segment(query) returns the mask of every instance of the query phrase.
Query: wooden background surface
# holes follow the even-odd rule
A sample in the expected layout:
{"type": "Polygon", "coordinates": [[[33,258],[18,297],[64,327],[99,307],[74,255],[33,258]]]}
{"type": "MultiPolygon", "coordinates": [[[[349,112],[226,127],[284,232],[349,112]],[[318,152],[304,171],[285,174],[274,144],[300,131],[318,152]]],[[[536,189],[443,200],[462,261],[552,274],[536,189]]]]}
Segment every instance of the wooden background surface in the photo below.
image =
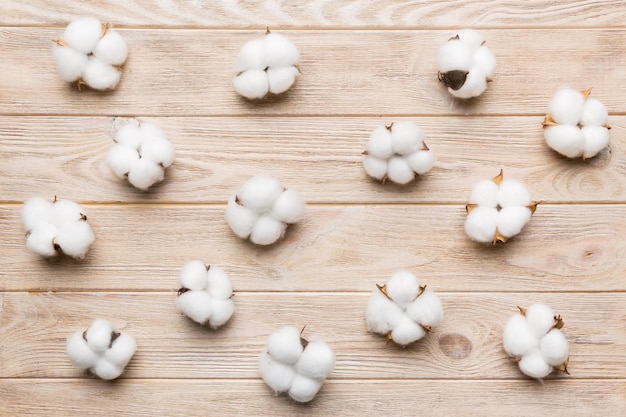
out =
{"type": "Polygon", "coordinates": [[[624,1],[459,1],[337,0],[295,1],[3,0],[0,4],[0,228],[0,416],[66,416],[339,415],[450,416],[624,416],[626,412],[626,10],[624,1]],[[116,26],[129,44],[130,54],[120,86],[112,93],[82,92],[59,80],[50,49],[68,21],[91,14],[116,26]],[[257,359],[269,334],[283,324],[306,325],[307,334],[319,333],[337,352],[336,368],[314,402],[303,406],[273,395],[259,377],[257,359]],[[384,339],[367,333],[363,313],[370,292],[400,267],[411,270],[442,297],[446,317],[434,334],[406,349],[385,345],[384,339]],[[306,219],[271,248],[257,248],[233,237],[224,220],[225,201],[249,176],[267,171],[303,194],[309,204],[306,219]],[[554,375],[543,383],[524,378],[501,350],[501,328],[516,306],[544,301],[563,317],[571,351],[570,376],[554,375]],[[524,181],[541,204],[525,232],[504,246],[486,247],[471,243],[463,233],[464,205],[474,182],[495,176],[501,167],[508,176],[524,181]],[[541,122],[552,94],[560,87],[587,88],[610,109],[611,148],[587,162],[565,160],[543,145],[541,122]],[[19,214],[22,202],[32,195],[73,199],[85,204],[97,239],[85,261],[41,259],[27,250],[19,214]],[[267,26],[288,35],[300,49],[303,76],[285,96],[254,104],[238,98],[231,85],[235,57],[243,42],[261,35],[267,26]],[[164,183],[145,194],[113,177],[105,163],[117,116],[150,119],[162,126],[177,149],[177,158],[164,183]],[[374,183],[363,173],[360,154],[373,127],[403,119],[413,120],[428,133],[427,144],[439,155],[437,166],[422,179],[404,188],[374,183]],[[482,98],[465,103],[452,100],[437,82],[435,60],[438,47],[463,27],[479,28],[498,59],[494,81],[482,98]],[[230,274],[236,293],[236,314],[224,329],[214,333],[180,316],[174,303],[179,269],[192,258],[221,266],[230,274]],[[121,379],[111,383],[91,378],[76,370],[65,355],[65,338],[98,316],[112,319],[137,337],[138,351],[121,379]]]}

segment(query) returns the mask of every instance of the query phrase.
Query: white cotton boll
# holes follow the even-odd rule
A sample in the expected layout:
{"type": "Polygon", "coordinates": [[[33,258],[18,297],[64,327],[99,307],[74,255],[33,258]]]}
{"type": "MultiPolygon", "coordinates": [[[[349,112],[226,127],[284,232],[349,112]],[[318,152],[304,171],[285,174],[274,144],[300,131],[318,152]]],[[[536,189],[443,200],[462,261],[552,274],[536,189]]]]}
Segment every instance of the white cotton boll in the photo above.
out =
{"type": "Polygon", "coordinates": [[[124,369],[136,351],[137,346],[134,337],[125,332],[120,332],[119,336],[115,340],[110,348],[105,351],[104,358],[112,364],[119,368],[124,369]]]}
{"type": "Polygon", "coordinates": [[[87,222],[79,220],[78,221],[67,223],[62,227],[58,228],[55,240],[56,244],[58,244],[64,254],[77,258],[84,258],[91,244],[95,241],[95,237],[91,228],[87,222]]]}
{"type": "Polygon", "coordinates": [[[288,90],[295,82],[296,78],[299,74],[299,71],[296,67],[290,66],[288,67],[268,68],[266,72],[269,86],[269,92],[273,94],[280,94],[288,90]]]}
{"type": "Polygon", "coordinates": [[[83,73],[83,81],[89,86],[97,90],[104,90],[115,89],[121,78],[121,71],[99,59],[92,56],[88,60],[83,73]]]}
{"type": "Polygon", "coordinates": [[[123,145],[130,148],[138,150],[141,144],[141,134],[139,128],[140,127],[133,123],[128,123],[118,129],[115,136],[115,141],[119,144],[123,145]]]}
{"type": "Polygon", "coordinates": [[[604,104],[598,100],[594,98],[588,97],[585,101],[583,105],[581,118],[581,122],[583,126],[602,126],[606,125],[608,117],[608,111],[604,104]]]}
{"type": "Polygon", "coordinates": [[[497,221],[497,229],[500,235],[506,238],[512,237],[520,233],[524,226],[530,221],[532,213],[529,208],[521,206],[512,206],[510,207],[506,207],[500,210],[497,221]]]}
{"type": "Polygon", "coordinates": [[[473,67],[467,76],[465,82],[461,88],[454,90],[449,87],[448,89],[449,93],[458,98],[467,99],[477,97],[481,95],[487,88],[487,84],[486,75],[477,67],[473,67]]]}
{"type": "Polygon", "coordinates": [[[391,134],[391,141],[394,152],[401,155],[407,155],[416,151],[422,147],[424,138],[425,136],[423,132],[415,123],[407,121],[402,121],[400,122],[395,122],[392,127],[391,134]]]}
{"type": "MultiPolygon", "coordinates": [[[[377,326],[377,328],[372,327],[371,325],[370,330],[381,334],[386,334],[401,322],[405,316],[404,310],[397,304],[387,299],[388,303],[380,303],[378,306],[378,311],[372,314],[377,314],[378,318],[370,324],[377,326]],[[376,331],[380,329],[384,331],[376,331]]],[[[381,293],[380,295],[384,297],[381,293]]]]}
{"type": "Polygon", "coordinates": [[[50,212],[51,212],[53,203],[41,197],[32,197],[25,202],[22,208],[21,215],[24,228],[28,231],[38,226],[39,224],[48,222],[50,212]]]}
{"type": "Polygon", "coordinates": [[[213,298],[212,303],[213,311],[208,321],[209,326],[213,329],[216,329],[222,326],[228,322],[232,316],[234,312],[234,302],[230,299],[223,299],[213,298]]]}
{"type": "Polygon", "coordinates": [[[593,157],[608,146],[609,140],[609,130],[602,126],[586,126],[582,128],[582,134],[584,138],[583,157],[588,158],[593,157]]]}
{"type": "Polygon", "coordinates": [[[412,320],[424,326],[431,326],[429,327],[437,326],[441,321],[443,317],[443,307],[440,298],[432,291],[426,290],[411,303],[406,306],[406,312],[412,320]]]}
{"type": "Polygon", "coordinates": [[[81,77],[88,60],[88,56],[80,52],[67,46],[55,45],[53,48],[53,54],[58,72],[63,80],[69,82],[77,81],[81,77]]]}
{"type": "Polygon", "coordinates": [[[282,237],[285,231],[287,225],[283,222],[279,221],[268,215],[263,215],[258,218],[252,229],[250,236],[250,240],[254,243],[260,245],[269,245],[274,243],[282,237]]]}
{"type": "Polygon", "coordinates": [[[392,340],[396,343],[401,346],[406,346],[420,339],[425,336],[426,332],[422,326],[409,318],[408,316],[403,316],[399,323],[394,327],[391,333],[392,340]]]}
{"type": "Polygon", "coordinates": [[[585,98],[581,92],[571,89],[561,89],[556,92],[549,104],[549,112],[555,122],[565,125],[577,125],[581,119],[585,98]]]}
{"type": "Polygon", "coordinates": [[[434,166],[436,161],[436,157],[434,153],[435,152],[423,150],[419,150],[409,155],[406,159],[409,165],[413,171],[420,175],[421,175],[431,170],[434,166]]]}
{"type": "Polygon", "coordinates": [[[413,302],[417,297],[419,290],[419,283],[417,277],[409,271],[401,270],[395,273],[388,281],[386,284],[386,291],[388,296],[396,303],[403,307],[407,304],[413,302]]]}
{"type": "Polygon", "coordinates": [[[481,72],[485,74],[486,77],[491,77],[495,70],[496,64],[496,60],[495,56],[487,46],[480,46],[474,55],[475,66],[479,68],[481,72]]]}
{"type": "Polygon", "coordinates": [[[532,332],[524,316],[517,314],[508,319],[503,330],[503,348],[508,355],[512,357],[521,357],[537,347],[539,343],[539,339],[532,332]]]}
{"type": "Polygon", "coordinates": [[[271,176],[266,174],[260,174],[251,178],[244,183],[237,194],[240,201],[243,205],[260,214],[270,212],[279,196],[283,192],[283,188],[278,180],[271,176]]]}
{"type": "Polygon", "coordinates": [[[369,176],[374,178],[378,180],[382,180],[387,174],[388,164],[386,160],[380,159],[372,156],[366,155],[363,160],[363,166],[365,171],[369,176]]]}
{"type": "Polygon", "coordinates": [[[272,211],[272,216],[279,221],[290,224],[296,223],[303,218],[305,209],[305,203],[300,193],[294,190],[288,189],[282,192],[275,202],[272,211]]]}
{"type": "Polygon", "coordinates": [[[267,67],[285,67],[297,65],[299,58],[299,52],[295,45],[286,36],[275,33],[268,33],[263,39],[263,58],[267,67]]]}
{"type": "Polygon", "coordinates": [[[215,266],[210,266],[207,276],[208,280],[208,291],[211,296],[216,298],[223,299],[229,299],[233,294],[232,284],[230,279],[226,273],[222,268],[215,266]]]}
{"type": "Polygon", "coordinates": [[[298,374],[296,374],[293,380],[290,388],[287,394],[294,400],[301,403],[305,403],[314,399],[314,398],[321,388],[323,381],[298,374]]]}
{"type": "Polygon", "coordinates": [[[553,329],[541,339],[539,346],[543,359],[549,364],[555,367],[559,366],[565,363],[569,355],[569,349],[567,340],[561,331],[557,328],[553,329]]]}
{"type": "Polygon", "coordinates": [[[267,66],[264,56],[264,39],[262,38],[246,42],[242,47],[239,52],[235,66],[236,73],[239,73],[250,70],[258,70],[263,71],[267,66]]]}
{"type": "Polygon", "coordinates": [[[193,291],[198,291],[205,290],[208,285],[208,277],[207,268],[203,261],[193,260],[184,265],[179,275],[179,279],[181,286],[193,291]]]}
{"type": "Polygon", "coordinates": [[[100,39],[93,51],[93,55],[95,56],[104,62],[110,65],[120,66],[127,60],[128,48],[126,42],[119,33],[110,29],[106,32],[105,36],[100,39]]]}
{"type": "Polygon", "coordinates": [[[110,149],[107,155],[107,164],[114,174],[119,178],[123,178],[128,175],[133,165],[139,158],[138,152],[133,148],[117,143],[110,148],[110,149]]]}
{"type": "Polygon", "coordinates": [[[523,356],[518,363],[520,370],[526,375],[537,379],[541,379],[547,376],[551,373],[553,369],[551,365],[546,362],[543,358],[538,348],[535,348],[530,352],[523,356]]]}
{"type": "Polygon", "coordinates": [[[368,142],[365,149],[368,155],[380,159],[387,159],[391,157],[394,152],[391,137],[391,132],[384,126],[378,126],[370,135],[368,142]]]}
{"type": "Polygon", "coordinates": [[[369,331],[380,334],[385,334],[390,331],[393,327],[386,319],[387,318],[384,312],[387,308],[393,308],[388,305],[394,306],[401,316],[402,312],[399,307],[384,296],[379,290],[375,290],[369,300],[366,309],[366,321],[369,331]]]}
{"type": "Polygon", "coordinates": [[[293,365],[297,362],[303,351],[303,348],[301,342],[301,331],[292,326],[284,326],[268,337],[267,349],[268,353],[275,359],[285,364],[293,365]]]}
{"type": "Polygon", "coordinates": [[[27,238],[26,245],[28,249],[40,255],[49,257],[51,256],[55,256],[57,253],[52,242],[57,233],[57,229],[54,225],[47,223],[43,223],[30,230],[30,232],[27,238]]]}
{"type": "Polygon", "coordinates": [[[108,321],[104,319],[96,319],[87,330],[86,335],[88,345],[94,352],[104,352],[109,347],[114,329],[113,325],[108,321]]]}
{"type": "Polygon", "coordinates": [[[499,186],[499,205],[504,208],[515,206],[527,206],[531,204],[531,199],[530,194],[524,184],[516,180],[504,179],[499,186]]]}
{"type": "Polygon", "coordinates": [[[123,368],[117,366],[106,360],[100,360],[91,370],[95,375],[104,380],[112,380],[118,378],[123,372],[123,368]]]}
{"type": "Polygon", "coordinates": [[[89,368],[99,360],[99,356],[91,350],[87,343],[82,336],[83,332],[79,331],[74,333],[68,337],[66,345],[66,352],[73,364],[78,368],[84,370],[89,368]]]}
{"type": "Polygon", "coordinates": [[[457,32],[457,36],[458,36],[461,42],[462,42],[472,49],[475,50],[479,49],[483,43],[484,39],[480,33],[475,30],[471,29],[464,29],[457,32]]]}
{"type": "Polygon", "coordinates": [[[437,58],[438,68],[440,72],[444,73],[455,70],[462,71],[470,71],[473,61],[473,50],[460,40],[454,39],[448,41],[439,49],[437,58]]]}
{"type": "Polygon", "coordinates": [[[397,156],[391,158],[388,162],[387,173],[389,180],[398,184],[406,184],[412,181],[415,177],[415,173],[412,169],[408,163],[405,158],[397,156]]]}
{"type": "Polygon", "coordinates": [[[468,236],[474,241],[484,243],[491,243],[495,237],[496,233],[498,214],[498,210],[495,208],[483,206],[478,206],[471,211],[466,218],[465,225],[465,230],[468,236]]]}
{"type": "Polygon", "coordinates": [[[213,313],[213,301],[209,293],[205,291],[188,291],[177,296],[176,303],[180,311],[186,316],[196,322],[205,325],[213,313]]]}
{"type": "Polygon", "coordinates": [[[310,341],[295,365],[296,371],[300,374],[311,378],[320,379],[326,379],[334,367],[335,359],[335,354],[328,344],[320,340],[310,341]]]}
{"type": "Polygon", "coordinates": [[[91,17],[82,17],[70,23],[66,28],[61,39],[67,45],[85,54],[89,54],[93,51],[101,37],[103,28],[102,25],[98,19],[91,17]]]}
{"type": "Polygon", "coordinates": [[[58,200],[52,204],[49,216],[49,221],[58,227],[60,227],[69,222],[74,222],[80,220],[85,211],[80,205],[70,200],[58,200]]]}
{"type": "Polygon", "coordinates": [[[485,180],[478,182],[473,188],[469,200],[469,204],[474,204],[481,206],[496,208],[499,203],[500,193],[499,188],[497,184],[490,180],[485,180]]]}
{"type": "Polygon", "coordinates": [[[554,326],[554,313],[551,308],[543,304],[534,304],[527,308],[525,316],[532,333],[538,338],[542,337],[554,326]]]}
{"type": "Polygon", "coordinates": [[[260,99],[267,95],[269,88],[269,80],[266,72],[262,70],[250,70],[243,72],[234,78],[233,82],[236,92],[240,94],[240,95],[249,99],[260,99]]]}
{"type": "Polygon", "coordinates": [[[276,360],[267,352],[263,352],[260,357],[260,370],[262,378],[267,385],[276,393],[285,392],[289,390],[296,375],[295,369],[290,365],[282,363],[276,360]]]}
{"type": "Polygon", "coordinates": [[[585,138],[580,128],[575,125],[557,125],[544,128],[544,137],[548,146],[559,153],[570,158],[576,158],[581,156],[584,150],[585,138]]]}
{"type": "Polygon", "coordinates": [[[166,137],[164,132],[157,124],[149,122],[142,122],[138,127],[139,134],[140,136],[140,140],[142,144],[155,138],[161,138],[165,139],[166,137]]]}
{"type": "Polygon", "coordinates": [[[173,162],[175,157],[174,146],[165,138],[156,136],[158,137],[153,137],[148,140],[143,140],[140,149],[141,157],[146,158],[165,168],[169,167],[173,162]]]}
{"type": "Polygon", "coordinates": [[[228,201],[226,213],[227,222],[234,233],[240,238],[247,239],[250,235],[258,217],[258,215],[252,210],[244,206],[239,204],[235,201],[235,197],[233,197],[228,201]]]}
{"type": "Polygon", "coordinates": [[[157,164],[149,159],[139,158],[133,165],[128,175],[128,179],[131,184],[137,188],[143,190],[147,190],[150,186],[163,180],[164,178],[164,170],[157,164]]]}

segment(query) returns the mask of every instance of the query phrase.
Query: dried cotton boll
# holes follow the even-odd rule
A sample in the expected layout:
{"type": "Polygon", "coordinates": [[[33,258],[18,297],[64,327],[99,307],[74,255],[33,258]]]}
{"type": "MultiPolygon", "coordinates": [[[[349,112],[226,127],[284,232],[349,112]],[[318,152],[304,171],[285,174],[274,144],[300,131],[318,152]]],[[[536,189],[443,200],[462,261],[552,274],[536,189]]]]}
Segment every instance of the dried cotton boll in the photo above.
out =
{"type": "Polygon", "coordinates": [[[295,365],[296,371],[301,375],[320,380],[326,379],[334,367],[335,359],[335,355],[332,349],[324,342],[320,340],[310,340],[295,365]]]}
{"type": "Polygon", "coordinates": [[[591,89],[580,92],[570,89],[563,89],[556,92],[549,104],[550,113],[546,115],[543,125],[546,144],[555,151],[569,158],[576,158],[580,157],[584,160],[595,156],[609,145],[608,109],[599,100],[589,97],[591,89]]]}
{"type": "Polygon", "coordinates": [[[301,341],[301,331],[292,326],[284,326],[270,336],[267,345],[267,352],[274,358],[284,364],[294,365],[300,357],[303,351],[303,347],[301,341]]]}
{"type": "Polygon", "coordinates": [[[416,276],[408,271],[400,270],[391,277],[386,284],[386,294],[393,302],[397,303],[400,307],[404,308],[406,305],[415,301],[420,290],[419,282],[416,276]]]}
{"type": "Polygon", "coordinates": [[[365,172],[370,176],[384,183],[388,180],[398,184],[406,184],[410,182],[418,175],[426,174],[434,165],[436,160],[435,155],[424,142],[425,135],[421,129],[412,122],[404,121],[392,123],[388,126],[379,126],[371,133],[364,152],[363,164],[365,172]]]}
{"type": "Polygon", "coordinates": [[[208,271],[207,275],[208,289],[209,293],[212,297],[224,300],[229,300],[233,296],[233,292],[231,280],[222,268],[215,266],[211,266],[208,271]]]}
{"type": "Polygon", "coordinates": [[[403,316],[397,325],[391,330],[390,337],[393,342],[403,347],[404,347],[422,338],[426,333],[423,327],[407,316],[403,316]]]}
{"type": "Polygon", "coordinates": [[[55,238],[57,234],[57,228],[53,225],[48,223],[44,223],[32,229],[31,230],[28,235],[26,244],[28,249],[40,255],[48,257],[55,256],[57,253],[54,243],[55,238]]]}
{"type": "Polygon", "coordinates": [[[76,366],[80,369],[88,369],[95,363],[98,361],[99,355],[92,350],[83,336],[83,332],[76,332],[68,337],[66,344],[66,352],[76,366]]]}
{"type": "Polygon", "coordinates": [[[140,156],[136,149],[117,143],[110,148],[110,149],[107,155],[107,164],[116,176],[123,178],[130,172],[135,162],[139,160],[140,156]]]}
{"type": "Polygon", "coordinates": [[[102,36],[103,26],[98,19],[91,17],[82,17],[70,23],[66,28],[62,36],[63,42],[72,48],[84,54],[89,54],[93,52],[102,36]]]}
{"type": "Polygon", "coordinates": [[[395,325],[399,322],[403,314],[403,309],[394,303],[389,303],[389,299],[378,290],[375,290],[372,294],[368,302],[366,310],[366,320],[369,331],[380,334],[386,334],[392,330],[395,325]]]}
{"type": "Polygon", "coordinates": [[[537,338],[541,337],[547,333],[554,326],[554,313],[551,308],[543,304],[533,304],[525,311],[525,316],[531,331],[537,338]]]}
{"type": "Polygon", "coordinates": [[[521,357],[537,347],[540,342],[530,329],[524,316],[520,314],[517,314],[509,318],[503,330],[503,346],[506,353],[512,357],[521,357]]]}
{"type": "Polygon", "coordinates": [[[56,231],[55,243],[61,248],[65,254],[77,258],[84,258],[91,244],[95,241],[95,237],[88,223],[84,221],[77,220],[65,224],[56,231]]]}
{"type": "Polygon", "coordinates": [[[204,291],[188,291],[179,295],[176,300],[177,307],[183,314],[195,322],[204,325],[208,323],[213,313],[213,307],[212,298],[208,292],[204,291]]]}
{"type": "Polygon", "coordinates": [[[59,74],[64,81],[70,82],[74,82],[80,79],[87,64],[88,56],[67,46],[55,45],[53,48],[53,54],[59,74]]]}
{"type": "Polygon", "coordinates": [[[120,332],[119,336],[115,340],[111,347],[105,351],[104,356],[108,362],[118,368],[125,368],[128,363],[136,351],[137,346],[134,337],[125,332],[120,332]]]}
{"type": "Polygon", "coordinates": [[[244,239],[250,239],[252,243],[260,245],[270,245],[282,238],[288,225],[297,222],[302,219],[305,209],[305,203],[301,196],[298,192],[284,188],[277,179],[265,174],[260,174],[246,181],[233,197],[228,202],[226,213],[227,222],[237,236],[244,239]]]}
{"type": "Polygon", "coordinates": [[[298,68],[299,52],[293,43],[284,35],[272,33],[268,30],[264,38],[251,41],[244,44],[240,51],[235,64],[236,75],[233,82],[236,92],[247,99],[261,99],[269,93],[280,94],[288,90],[295,82],[296,78],[300,73],[298,68]]]}
{"type": "Polygon", "coordinates": [[[102,37],[93,50],[93,55],[97,58],[106,63],[113,66],[120,66],[127,60],[128,50],[126,42],[118,32],[109,29],[103,37],[102,37]]]}
{"type": "Polygon", "coordinates": [[[323,381],[308,377],[300,374],[296,374],[289,389],[288,394],[292,399],[298,402],[303,403],[309,402],[314,399],[314,398],[321,388],[323,381]]]}
{"type": "Polygon", "coordinates": [[[53,203],[41,197],[32,197],[25,202],[22,209],[21,216],[24,227],[27,231],[33,229],[40,224],[48,222],[50,213],[52,212],[53,203]]]}
{"type": "Polygon", "coordinates": [[[416,322],[427,328],[437,326],[443,318],[443,306],[439,297],[433,291],[426,289],[427,290],[422,289],[420,295],[411,303],[406,306],[406,312],[411,319],[416,322]]]}
{"type": "Polygon", "coordinates": [[[553,367],[545,361],[539,349],[535,348],[530,352],[523,356],[520,360],[518,364],[520,369],[525,375],[538,379],[542,379],[549,375],[553,371],[553,367]]]}
{"type": "Polygon", "coordinates": [[[272,357],[268,352],[263,352],[260,357],[260,369],[263,381],[277,394],[288,391],[289,390],[296,375],[296,372],[293,366],[289,364],[285,364],[274,359],[272,357]]]}
{"type": "Polygon", "coordinates": [[[457,35],[450,39],[439,49],[437,57],[438,71],[438,78],[447,88],[448,92],[455,97],[465,99],[478,97],[485,91],[496,66],[496,59],[479,33],[471,29],[460,30],[457,35]]]}
{"type": "Polygon", "coordinates": [[[525,225],[529,222],[539,203],[532,201],[528,190],[521,182],[504,178],[502,169],[499,174],[490,181],[481,181],[473,187],[470,197],[470,201],[466,206],[467,215],[465,223],[465,232],[471,240],[481,243],[490,243],[495,244],[499,242],[505,243],[510,238],[520,233],[525,225]]]}
{"type": "Polygon", "coordinates": [[[164,178],[164,171],[158,164],[148,159],[141,158],[136,161],[133,164],[130,171],[127,176],[129,182],[135,187],[144,191],[146,190],[156,183],[161,182],[164,178]]]}
{"type": "Polygon", "coordinates": [[[555,367],[561,366],[562,364],[567,362],[569,355],[569,348],[568,343],[563,333],[559,329],[555,328],[548,332],[545,336],[541,338],[539,348],[543,357],[547,363],[555,367]]]}

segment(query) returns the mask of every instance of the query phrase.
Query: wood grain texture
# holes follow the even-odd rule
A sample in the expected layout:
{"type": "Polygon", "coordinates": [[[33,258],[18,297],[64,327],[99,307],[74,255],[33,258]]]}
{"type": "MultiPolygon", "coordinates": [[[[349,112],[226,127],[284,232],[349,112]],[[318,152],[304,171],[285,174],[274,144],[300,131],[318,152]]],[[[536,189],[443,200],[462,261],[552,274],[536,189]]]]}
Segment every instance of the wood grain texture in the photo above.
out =
{"type": "Polygon", "coordinates": [[[623,26],[626,18],[626,8],[621,0],[612,0],[599,2],[588,0],[558,0],[549,2],[534,0],[519,2],[507,0],[489,1],[474,1],[446,0],[434,2],[425,0],[404,1],[400,0],[331,0],[295,1],[263,0],[253,1],[228,0],[218,1],[202,0],[190,2],[135,0],[121,2],[113,0],[72,0],[62,4],[52,0],[35,0],[27,2],[16,0],[4,0],[0,6],[0,24],[7,25],[60,25],[84,15],[93,15],[118,25],[147,26],[191,26],[237,28],[247,27],[260,28],[267,26],[284,28],[333,27],[355,28],[364,27],[396,28],[455,27],[483,27],[504,26],[508,27],[547,26],[623,26]]]}
{"type": "Polygon", "coordinates": [[[612,113],[626,111],[621,90],[615,87],[626,83],[626,55],[617,53],[626,41],[626,30],[616,29],[484,30],[483,34],[499,62],[493,82],[479,100],[461,101],[452,99],[437,79],[436,56],[438,48],[454,34],[454,30],[370,31],[297,30],[289,32],[289,36],[300,49],[302,76],[287,94],[260,103],[247,101],[238,96],[232,87],[233,67],[239,48],[247,41],[262,35],[263,31],[231,30],[121,30],[129,45],[130,53],[121,83],[114,92],[77,91],[76,86],[63,82],[57,74],[51,52],[53,40],[62,35],[60,28],[0,27],[0,47],[6,52],[3,75],[0,79],[0,115],[36,114],[57,115],[179,115],[183,116],[234,115],[424,115],[545,114],[548,102],[558,87],[569,86],[582,89],[593,87],[595,97],[600,98],[612,113]]]}
{"type": "Polygon", "coordinates": [[[235,293],[236,314],[220,332],[214,332],[187,319],[178,312],[175,303],[176,293],[7,293],[2,296],[3,312],[0,319],[4,348],[0,355],[0,377],[78,378],[84,375],[72,365],[65,353],[65,340],[73,332],[86,329],[94,317],[108,317],[126,325],[126,329],[137,338],[138,350],[121,378],[213,378],[230,379],[259,377],[258,358],[265,346],[268,336],[282,325],[306,326],[303,335],[319,334],[333,349],[337,358],[331,379],[352,379],[517,379],[521,376],[517,367],[502,350],[502,329],[507,319],[517,312],[516,305],[527,306],[536,302],[545,302],[565,319],[564,331],[570,342],[570,376],[554,375],[550,378],[576,379],[581,378],[620,378],[626,365],[625,294],[605,293],[567,295],[530,293],[487,294],[483,293],[461,294],[440,293],[445,313],[444,320],[434,333],[404,349],[394,345],[386,345],[384,338],[367,332],[364,315],[370,293],[235,293]]]}
{"type": "Polygon", "coordinates": [[[0,177],[6,178],[0,186],[0,201],[10,202],[23,201],[34,195],[57,196],[84,202],[130,202],[223,203],[252,175],[262,172],[270,172],[282,181],[285,186],[296,188],[309,203],[444,203],[465,204],[475,182],[493,177],[503,167],[506,176],[524,181],[535,199],[548,203],[585,202],[626,202],[625,178],[626,172],[626,116],[612,116],[610,149],[587,161],[567,159],[550,150],[544,143],[541,116],[479,117],[370,117],[366,118],[266,117],[172,117],[150,118],[165,130],[177,150],[177,159],[166,175],[166,181],[147,192],[140,192],[113,175],[105,161],[115,133],[113,118],[100,117],[0,116],[0,177]],[[370,179],[363,170],[361,153],[372,131],[377,126],[401,120],[412,120],[427,133],[426,142],[439,158],[433,170],[407,187],[378,183],[370,179]]]}
{"type": "Polygon", "coordinates": [[[400,267],[414,272],[435,289],[443,291],[593,291],[626,290],[626,262],[622,256],[626,251],[626,222],[626,206],[621,205],[540,206],[533,218],[521,234],[504,245],[492,246],[473,243],[464,235],[464,206],[374,206],[310,207],[304,221],[288,230],[284,240],[272,247],[259,247],[242,241],[231,232],[224,218],[225,207],[149,206],[136,205],[87,207],[87,211],[96,239],[84,261],[63,258],[44,259],[27,250],[18,206],[0,207],[0,230],[5,231],[0,285],[2,290],[165,290],[176,290],[179,271],[186,262],[195,259],[221,266],[231,275],[236,289],[242,291],[363,291],[388,278],[400,267]]]}

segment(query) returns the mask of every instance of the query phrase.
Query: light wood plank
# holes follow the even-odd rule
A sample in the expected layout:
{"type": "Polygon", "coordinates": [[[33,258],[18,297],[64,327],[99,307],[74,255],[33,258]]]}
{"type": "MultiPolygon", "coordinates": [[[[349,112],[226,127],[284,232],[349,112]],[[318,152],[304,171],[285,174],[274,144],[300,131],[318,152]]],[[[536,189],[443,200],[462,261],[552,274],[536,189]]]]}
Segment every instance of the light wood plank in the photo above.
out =
{"type": "Polygon", "coordinates": [[[603,381],[591,380],[551,381],[541,384],[530,381],[457,381],[405,380],[400,383],[386,380],[368,381],[327,381],[314,401],[306,405],[300,405],[281,397],[274,397],[261,380],[243,381],[203,380],[183,381],[122,380],[116,382],[59,380],[0,380],[0,394],[4,400],[0,405],[0,412],[6,415],[35,416],[45,415],[82,416],[130,415],[151,417],[155,415],[184,416],[228,415],[233,416],[362,416],[382,413],[397,416],[427,415],[432,417],[467,416],[499,416],[560,415],[572,417],[587,417],[593,415],[618,416],[626,414],[626,384],[625,380],[603,381]]]}
{"type": "Polygon", "coordinates": [[[306,327],[303,335],[319,334],[335,350],[337,361],[331,377],[335,379],[354,378],[394,379],[399,381],[406,378],[483,379],[519,379],[523,376],[502,350],[501,333],[506,319],[517,312],[516,305],[527,306],[535,302],[543,302],[551,306],[565,321],[564,331],[570,343],[570,377],[554,374],[553,378],[624,378],[626,362],[626,332],[623,325],[623,306],[626,301],[626,293],[567,294],[510,293],[504,294],[471,294],[441,293],[445,319],[433,334],[405,349],[385,343],[385,338],[367,332],[364,315],[369,293],[235,293],[236,313],[224,329],[214,332],[190,321],[179,313],[175,305],[175,292],[167,293],[5,293],[2,297],[1,325],[4,347],[0,355],[0,377],[80,377],[84,374],[73,367],[65,353],[65,340],[71,333],[86,328],[95,317],[107,317],[126,324],[126,329],[137,338],[138,350],[124,375],[129,378],[256,378],[258,374],[258,357],[271,333],[284,324],[306,327]]]}
{"type": "Polygon", "coordinates": [[[123,1],[103,0],[70,1],[62,4],[48,0],[38,0],[26,2],[15,0],[4,0],[0,7],[0,24],[7,25],[64,24],[69,21],[85,15],[94,15],[119,25],[164,26],[242,27],[321,27],[368,27],[391,28],[405,27],[409,28],[475,26],[485,27],[588,26],[623,26],[626,16],[626,9],[623,2],[616,0],[597,2],[589,0],[566,1],[560,0],[548,2],[537,0],[518,2],[503,0],[489,2],[448,0],[434,2],[423,0],[410,1],[394,0],[317,0],[302,2],[269,0],[265,1],[241,1],[152,2],[145,0],[123,1]]]}
{"type": "Polygon", "coordinates": [[[568,30],[484,30],[483,34],[498,59],[499,64],[491,87],[480,99],[467,102],[453,100],[438,81],[435,62],[437,50],[455,31],[449,30],[409,31],[306,31],[293,31],[288,34],[300,49],[302,76],[295,87],[287,94],[263,103],[252,103],[237,96],[232,86],[233,64],[243,42],[262,35],[262,31],[170,30],[120,30],[129,43],[130,54],[121,83],[113,93],[81,92],[58,77],[51,54],[52,40],[60,36],[61,30],[56,28],[0,28],[0,46],[4,52],[3,76],[0,80],[0,114],[167,115],[372,115],[393,114],[398,115],[545,114],[549,100],[557,88],[567,85],[577,88],[594,87],[594,96],[600,98],[612,112],[625,112],[623,94],[614,86],[626,84],[626,54],[621,46],[626,42],[626,30],[612,29],[568,30]]]}
{"type": "Polygon", "coordinates": [[[114,135],[113,119],[101,117],[0,117],[0,176],[5,179],[0,186],[0,201],[23,201],[34,195],[58,196],[84,202],[169,202],[224,203],[247,178],[259,172],[271,172],[287,186],[299,190],[308,202],[336,203],[386,202],[421,203],[465,203],[474,183],[495,176],[500,168],[504,168],[506,177],[524,180],[535,199],[551,203],[578,202],[625,202],[626,186],[622,180],[626,172],[626,116],[613,116],[610,121],[612,128],[610,149],[587,161],[567,159],[550,150],[544,143],[540,117],[453,117],[375,118],[261,117],[233,118],[197,117],[153,118],[167,133],[177,150],[177,160],[167,172],[166,181],[147,193],[138,191],[113,175],[106,163],[106,156],[114,135]],[[390,184],[381,185],[367,176],[362,167],[362,152],[372,130],[377,126],[399,120],[414,120],[427,134],[427,143],[438,156],[437,167],[417,181],[405,187],[390,184]]]}
{"type": "Polygon", "coordinates": [[[625,290],[626,240],[625,205],[540,206],[532,220],[521,234],[506,244],[496,246],[475,244],[466,237],[463,228],[466,210],[461,206],[354,206],[310,207],[303,222],[290,228],[284,240],[272,247],[257,247],[234,236],[226,224],[223,207],[149,206],[93,206],[86,211],[97,239],[84,261],[61,258],[45,260],[27,250],[18,206],[0,207],[0,228],[3,232],[4,245],[0,271],[0,290],[118,289],[145,290],[168,290],[176,288],[179,271],[186,262],[196,258],[223,267],[231,276],[237,289],[243,291],[363,291],[388,278],[399,268],[411,269],[434,288],[444,291],[588,291],[625,290]]]}

